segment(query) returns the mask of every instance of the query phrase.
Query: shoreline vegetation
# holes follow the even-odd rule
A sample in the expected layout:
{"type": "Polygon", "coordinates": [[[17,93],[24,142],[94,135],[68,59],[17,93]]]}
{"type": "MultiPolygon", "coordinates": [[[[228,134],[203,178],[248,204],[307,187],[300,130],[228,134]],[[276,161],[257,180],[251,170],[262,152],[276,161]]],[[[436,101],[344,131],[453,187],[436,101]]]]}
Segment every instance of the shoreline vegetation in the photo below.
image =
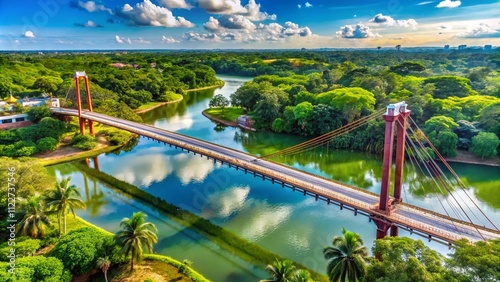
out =
{"type": "MultiPolygon", "coordinates": [[[[251,263],[255,263],[263,267],[276,261],[276,259],[283,260],[283,258],[254,243],[250,242],[227,230],[201,217],[167,202],[159,197],[154,196],[135,186],[92,168],[87,167],[84,163],[76,163],[75,166],[87,174],[92,176],[117,189],[132,196],[138,200],[153,206],[161,211],[171,215],[171,219],[184,226],[194,229],[224,249],[251,263]]],[[[309,269],[299,263],[293,262],[299,268],[308,270],[315,281],[328,281],[326,276],[309,269]]]]}
{"type": "Polygon", "coordinates": [[[243,126],[237,122],[238,117],[245,114],[244,110],[239,107],[225,107],[224,111],[226,112],[222,116],[222,109],[217,107],[213,108],[209,108],[202,111],[202,115],[214,122],[222,124],[226,126],[239,127],[243,129],[252,131],[256,131],[256,129],[251,127],[243,126]]]}
{"type": "Polygon", "coordinates": [[[152,102],[144,105],[133,111],[137,114],[142,114],[168,104],[178,103],[184,99],[184,97],[182,94],[181,97],[178,99],[172,101],[160,102],[152,102]]]}
{"type": "MultiPolygon", "coordinates": [[[[185,269],[180,275],[179,270],[176,276],[182,275],[182,274],[189,278],[195,282],[206,282],[210,281],[191,267],[185,265],[181,262],[168,256],[156,254],[144,254],[142,263],[137,266],[140,266],[154,261],[170,265],[178,270],[181,266],[185,269]]],[[[68,233],[72,230],[87,227],[92,228],[108,236],[114,236],[114,234],[77,216],[73,217],[69,216],[68,219],[68,233]]],[[[128,263],[124,263],[125,267],[120,267],[123,265],[115,265],[109,272],[108,278],[112,280],[116,275],[123,279],[127,279],[122,275],[137,275],[144,271],[140,270],[140,268],[131,273],[129,271],[128,263]]],[[[99,275],[100,271],[93,270],[89,273],[73,277],[73,280],[80,281],[84,281],[79,279],[85,278],[87,279],[91,276],[99,275]]],[[[155,268],[145,267],[146,272],[151,273],[151,272],[156,274],[155,268]]]]}

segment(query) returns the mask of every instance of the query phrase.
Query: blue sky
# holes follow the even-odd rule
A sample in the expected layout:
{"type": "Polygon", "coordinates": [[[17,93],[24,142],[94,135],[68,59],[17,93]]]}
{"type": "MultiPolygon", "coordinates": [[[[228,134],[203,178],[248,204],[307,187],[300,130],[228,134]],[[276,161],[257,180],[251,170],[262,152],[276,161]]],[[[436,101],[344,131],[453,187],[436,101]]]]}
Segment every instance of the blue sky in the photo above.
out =
{"type": "Polygon", "coordinates": [[[0,50],[67,50],[90,49],[202,49],[220,48],[224,49],[241,48],[362,48],[378,46],[392,48],[400,43],[403,47],[416,46],[438,46],[463,44],[481,46],[487,44],[500,46],[500,0],[439,0],[435,1],[415,0],[307,0],[104,0],[26,0],[22,1],[0,0],[0,50]]]}

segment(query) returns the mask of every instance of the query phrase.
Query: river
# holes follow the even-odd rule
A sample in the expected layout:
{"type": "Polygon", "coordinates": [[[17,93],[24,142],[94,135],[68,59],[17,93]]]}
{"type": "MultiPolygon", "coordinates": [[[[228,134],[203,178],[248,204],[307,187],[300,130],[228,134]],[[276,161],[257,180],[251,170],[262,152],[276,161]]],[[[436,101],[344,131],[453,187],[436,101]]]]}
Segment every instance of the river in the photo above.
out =
{"type": "MultiPolygon", "coordinates": [[[[191,211],[225,228],[282,256],[299,262],[321,273],[326,272],[326,263],[322,255],[322,248],[330,244],[333,236],[340,235],[342,226],[360,234],[369,249],[375,237],[375,225],[363,216],[355,216],[350,212],[314,199],[236,170],[141,137],[137,146],[128,152],[99,155],[100,170],[144,189],[148,192],[184,209],[191,211]]],[[[86,220],[115,233],[122,217],[130,217],[133,212],[141,210],[147,213],[148,219],[159,228],[159,240],[154,252],[171,256],[179,260],[188,259],[194,262],[192,266],[212,281],[255,281],[268,277],[262,266],[255,266],[232,255],[190,229],[179,225],[154,209],[137,201],[110,187],[85,175],[70,163],[50,166],[49,171],[59,177],[72,175],[72,183],[82,188],[83,199],[87,202],[87,210],[78,210],[77,214],[86,220]]],[[[149,124],[254,154],[264,155],[304,141],[302,137],[271,133],[249,132],[236,128],[218,126],[200,114],[214,94],[222,94],[227,97],[250,78],[219,75],[226,83],[223,88],[197,91],[188,93],[181,102],[164,106],[143,114],[143,120],[149,124]]],[[[411,167],[407,166],[403,196],[404,202],[440,212],[454,197],[464,200],[470,196],[496,225],[500,227],[500,168],[461,164],[451,165],[470,188],[466,191],[456,191],[442,195],[433,191],[411,172],[411,167]]],[[[376,193],[380,192],[381,172],[381,158],[366,153],[318,149],[305,154],[279,159],[288,165],[326,177],[336,179],[376,193]]],[[[426,244],[444,254],[450,251],[445,246],[431,242],[426,244]]],[[[415,240],[421,237],[411,235],[415,240]]],[[[400,231],[400,235],[410,235],[400,231]]]]}

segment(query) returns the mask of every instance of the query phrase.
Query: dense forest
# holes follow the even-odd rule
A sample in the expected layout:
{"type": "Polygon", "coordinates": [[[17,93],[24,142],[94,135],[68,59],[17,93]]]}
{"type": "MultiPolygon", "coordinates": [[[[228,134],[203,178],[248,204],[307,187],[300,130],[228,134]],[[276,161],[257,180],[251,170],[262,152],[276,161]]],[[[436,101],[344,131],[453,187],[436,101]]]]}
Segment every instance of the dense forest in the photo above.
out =
{"type": "MultiPolygon", "coordinates": [[[[247,83],[231,96],[232,106],[240,106],[251,114],[258,129],[312,136],[323,134],[384,107],[391,102],[406,101],[414,119],[445,156],[454,156],[457,149],[470,150],[482,158],[497,155],[500,132],[500,53],[479,51],[446,51],[406,52],[401,50],[355,51],[303,51],[207,52],[126,52],[86,54],[45,54],[21,53],[0,55],[0,96],[7,97],[11,90],[16,98],[35,96],[45,93],[68,99],[65,106],[72,107],[74,91],[72,76],[75,70],[85,70],[89,76],[94,107],[97,111],[132,120],[141,120],[132,110],[153,101],[170,101],[175,94],[184,94],[187,89],[216,85],[222,83],[215,77],[215,73],[254,76],[254,81],[247,83]]],[[[353,132],[331,141],[331,147],[381,152],[383,141],[383,122],[380,118],[353,132]]]]}

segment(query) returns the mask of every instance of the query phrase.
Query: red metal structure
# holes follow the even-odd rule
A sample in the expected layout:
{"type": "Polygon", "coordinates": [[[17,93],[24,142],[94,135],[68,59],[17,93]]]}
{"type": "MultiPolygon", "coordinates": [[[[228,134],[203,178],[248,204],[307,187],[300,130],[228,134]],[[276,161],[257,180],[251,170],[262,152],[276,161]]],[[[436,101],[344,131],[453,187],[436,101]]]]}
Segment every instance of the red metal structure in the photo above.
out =
{"type": "MultiPolygon", "coordinates": [[[[386,122],[385,131],[383,165],[382,179],[380,196],[379,209],[389,216],[393,207],[393,203],[401,202],[402,179],[403,175],[404,155],[406,133],[407,119],[410,113],[405,102],[388,105],[386,113],[382,116],[386,122]],[[394,126],[396,122],[397,133],[395,178],[394,181],[394,198],[390,197],[392,162],[393,158],[394,136],[394,126]]],[[[389,228],[391,227],[390,236],[398,236],[398,228],[387,221],[374,219],[377,226],[377,239],[385,237],[389,228]]]]}
{"type": "MultiPolygon", "coordinates": [[[[87,96],[88,110],[92,112],[92,103],[90,93],[88,78],[85,72],[86,71],[77,71],[74,75],[75,82],[76,86],[77,104],[79,121],[80,131],[80,132],[83,136],[85,133],[85,119],[81,117],[82,105],[81,105],[80,82],[80,78],[84,78],[85,85],[86,91],[87,96]]],[[[93,121],[90,120],[88,121],[90,134],[93,136],[95,136],[93,125],[93,121]]]]}

